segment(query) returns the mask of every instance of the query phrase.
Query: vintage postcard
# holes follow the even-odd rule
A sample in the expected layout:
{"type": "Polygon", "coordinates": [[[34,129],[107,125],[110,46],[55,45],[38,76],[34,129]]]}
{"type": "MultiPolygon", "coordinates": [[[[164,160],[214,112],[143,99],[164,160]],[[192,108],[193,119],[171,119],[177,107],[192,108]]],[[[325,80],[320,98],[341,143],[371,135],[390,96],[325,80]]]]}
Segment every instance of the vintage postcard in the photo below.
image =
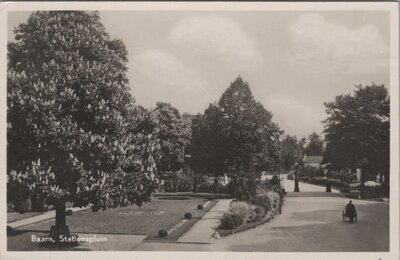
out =
{"type": "Polygon", "coordinates": [[[399,260],[399,29],[398,2],[339,3],[217,2],[79,2],[14,3],[0,3],[1,163],[2,173],[0,259],[44,259],[97,258],[174,259],[181,257],[196,259],[335,259],[399,260]]]}

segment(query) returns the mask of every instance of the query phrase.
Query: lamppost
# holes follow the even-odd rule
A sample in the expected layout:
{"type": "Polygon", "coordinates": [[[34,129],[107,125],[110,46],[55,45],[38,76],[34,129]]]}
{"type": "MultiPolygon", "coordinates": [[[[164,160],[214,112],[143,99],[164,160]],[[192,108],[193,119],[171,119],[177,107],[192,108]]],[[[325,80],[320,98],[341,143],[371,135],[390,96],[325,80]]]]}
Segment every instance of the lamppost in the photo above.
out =
{"type": "Polygon", "coordinates": [[[328,167],[326,176],[327,180],[326,185],[326,192],[331,192],[331,184],[332,172],[330,167],[328,167]]]}
{"type": "Polygon", "coordinates": [[[295,180],[294,192],[298,192],[300,191],[299,188],[298,171],[298,166],[299,166],[297,162],[295,165],[295,170],[294,174],[295,180]]]}

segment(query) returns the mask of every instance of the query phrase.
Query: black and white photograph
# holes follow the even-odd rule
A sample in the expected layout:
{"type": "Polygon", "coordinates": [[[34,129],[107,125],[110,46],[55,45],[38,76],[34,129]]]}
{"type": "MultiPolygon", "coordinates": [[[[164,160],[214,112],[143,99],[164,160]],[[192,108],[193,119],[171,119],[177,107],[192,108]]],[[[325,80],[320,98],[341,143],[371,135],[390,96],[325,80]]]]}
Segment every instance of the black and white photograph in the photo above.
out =
{"type": "Polygon", "coordinates": [[[311,259],[314,254],[331,259],[399,260],[399,30],[398,3],[315,3],[221,2],[63,3],[11,3],[1,4],[1,117],[2,171],[2,226],[4,233],[0,259],[16,259],[46,252],[45,260],[68,256],[65,251],[74,251],[82,260],[88,252],[106,251],[98,259],[124,250],[130,256],[149,259],[187,257],[195,259],[265,259],[275,254],[271,259],[311,259]]]}

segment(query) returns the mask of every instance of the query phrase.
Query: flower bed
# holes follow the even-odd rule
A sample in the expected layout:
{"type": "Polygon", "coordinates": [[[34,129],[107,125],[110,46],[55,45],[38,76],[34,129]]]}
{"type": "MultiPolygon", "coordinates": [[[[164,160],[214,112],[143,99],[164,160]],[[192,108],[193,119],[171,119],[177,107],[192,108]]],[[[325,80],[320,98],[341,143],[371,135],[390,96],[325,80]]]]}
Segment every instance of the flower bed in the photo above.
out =
{"type": "Polygon", "coordinates": [[[231,203],[230,207],[221,220],[221,224],[217,232],[221,235],[219,236],[224,236],[246,230],[268,222],[275,217],[279,210],[279,206],[282,206],[283,201],[283,197],[280,199],[279,193],[270,191],[269,192],[259,193],[254,199],[252,204],[242,201],[235,201],[231,203]]]}

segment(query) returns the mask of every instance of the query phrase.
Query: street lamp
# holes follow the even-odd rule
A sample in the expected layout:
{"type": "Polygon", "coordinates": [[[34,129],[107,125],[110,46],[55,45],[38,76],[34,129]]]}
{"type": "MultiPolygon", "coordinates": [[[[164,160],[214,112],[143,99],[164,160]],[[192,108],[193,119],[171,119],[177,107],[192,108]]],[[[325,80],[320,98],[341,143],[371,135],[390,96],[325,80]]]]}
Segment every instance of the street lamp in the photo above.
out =
{"type": "Polygon", "coordinates": [[[295,183],[294,192],[298,192],[300,191],[299,188],[298,172],[298,163],[296,163],[295,166],[295,173],[294,171],[295,183]]]}

